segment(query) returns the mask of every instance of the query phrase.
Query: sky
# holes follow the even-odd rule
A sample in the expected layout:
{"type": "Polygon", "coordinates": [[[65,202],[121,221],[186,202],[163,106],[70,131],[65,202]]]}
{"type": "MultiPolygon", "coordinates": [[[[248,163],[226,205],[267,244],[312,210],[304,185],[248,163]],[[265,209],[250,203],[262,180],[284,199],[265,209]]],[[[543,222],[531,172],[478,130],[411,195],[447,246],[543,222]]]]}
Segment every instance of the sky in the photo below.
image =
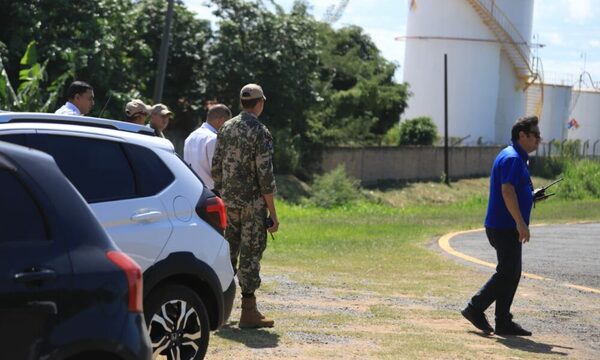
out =
{"type": "MultiPolygon", "coordinates": [[[[584,82],[582,87],[590,87],[592,81],[600,87],[600,0],[534,0],[533,38],[532,42],[545,45],[535,50],[542,63],[545,83],[557,83],[579,87],[579,79],[584,71],[590,75],[583,76],[584,82]]],[[[363,28],[365,33],[369,34],[385,58],[399,65],[395,79],[402,82],[402,66],[404,59],[404,42],[394,39],[405,34],[410,0],[350,0],[342,16],[333,26],[337,28],[347,25],[357,25],[363,28]]],[[[215,21],[210,8],[205,5],[206,0],[184,0],[185,4],[201,18],[215,21]]],[[[329,6],[338,4],[341,0],[307,0],[311,6],[311,13],[320,20],[329,6]]],[[[294,0],[274,0],[287,11],[291,8],[294,0]]]]}

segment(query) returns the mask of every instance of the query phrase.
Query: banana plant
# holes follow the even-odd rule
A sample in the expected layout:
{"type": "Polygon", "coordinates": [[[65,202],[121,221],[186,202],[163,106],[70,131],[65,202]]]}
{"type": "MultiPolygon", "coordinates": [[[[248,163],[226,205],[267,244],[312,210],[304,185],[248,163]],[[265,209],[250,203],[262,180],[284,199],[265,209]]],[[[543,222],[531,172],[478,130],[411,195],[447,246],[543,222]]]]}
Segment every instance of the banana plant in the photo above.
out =
{"type": "Polygon", "coordinates": [[[44,88],[44,85],[48,82],[46,68],[48,63],[48,59],[41,64],[38,61],[36,45],[35,41],[31,41],[28,45],[26,50],[20,62],[21,68],[19,75],[19,86],[15,92],[1,59],[0,60],[0,109],[12,111],[45,112],[49,112],[54,108],[64,86],[67,81],[75,76],[75,68],[74,63],[71,58],[69,69],[44,88]]]}

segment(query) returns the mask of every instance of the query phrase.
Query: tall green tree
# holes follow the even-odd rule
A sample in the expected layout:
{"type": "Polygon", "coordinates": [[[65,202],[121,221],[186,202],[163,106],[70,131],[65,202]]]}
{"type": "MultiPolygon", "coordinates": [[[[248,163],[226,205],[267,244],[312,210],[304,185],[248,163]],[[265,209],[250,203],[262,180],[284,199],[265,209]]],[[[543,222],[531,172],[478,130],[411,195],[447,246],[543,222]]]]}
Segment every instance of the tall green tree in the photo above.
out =
{"type": "MultiPolygon", "coordinates": [[[[311,164],[318,163],[319,150],[325,145],[344,144],[375,144],[398,119],[406,105],[406,85],[394,83],[393,75],[397,66],[383,59],[371,39],[359,27],[346,27],[335,31],[329,24],[316,21],[309,13],[306,1],[297,1],[288,13],[273,1],[213,0],[218,23],[215,32],[207,21],[199,19],[178,0],[175,7],[163,101],[176,112],[175,120],[169,127],[178,129],[183,137],[196,125],[203,104],[212,101],[222,102],[239,111],[239,90],[245,83],[256,82],[264,87],[268,100],[262,119],[274,134],[276,150],[276,171],[281,172],[312,173],[311,164]]],[[[42,73],[51,82],[60,77],[64,80],[85,80],[94,86],[97,106],[91,114],[98,116],[109,97],[104,117],[122,119],[124,104],[132,98],[151,99],[157,68],[157,62],[167,4],[166,0],[105,0],[74,2],[67,0],[0,0],[3,11],[0,15],[0,58],[6,66],[5,77],[11,83],[18,83],[20,74],[19,60],[32,40],[37,42],[39,57],[48,61],[42,73]]],[[[45,97],[51,89],[46,86],[39,88],[45,97]]]]}
{"type": "Polygon", "coordinates": [[[322,127],[319,138],[330,144],[378,144],[388,130],[399,121],[400,114],[405,110],[408,93],[406,84],[397,84],[393,78],[397,66],[382,57],[379,50],[368,35],[358,26],[349,26],[335,30],[327,23],[320,23],[318,28],[320,61],[319,78],[316,88],[321,99],[318,106],[312,109],[312,118],[314,122],[320,122],[322,127]]]}
{"type": "MultiPolygon", "coordinates": [[[[32,40],[36,41],[40,57],[49,60],[47,71],[49,79],[55,79],[69,69],[73,60],[75,67],[74,78],[88,82],[94,86],[97,105],[92,114],[97,115],[109,94],[113,94],[113,100],[104,116],[121,117],[122,109],[118,99],[125,100],[132,89],[144,89],[149,80],[149,74],[137,74],[132,67],[133,59],[152,56],[150,50],[139,38],[139,30],[134,27],[131,14],[133,4],[131,0],[104,0],[75,2],[68,0],[24,0],[20,1],[0,0],[0,5],[3,10],[0,16],[1,30],[0,39],[10,50],[6,57],[9,62],[7,70],[9,76],[14,82],[18,75],[16,58],[25,51],[28,42],[32,40]]],[[[60,100],[67,100],[63,94],[60,100]]]]}
{"type": "MultiPolygon", "coordinates": [[[[172,25],[167,63],[167,70],[162,101],[175,111],[176,117],[170,128],[179,127],[185,132],[191,131],[197,124],[199,111],[206,100],[207,78],[207,67],[209,60],[209,48],[211,43],[212,33],[209,21],[196,18],[194,13],[187,9],[181,1],[177,1],[175,5],[172,25]]],[[[141,91],[142,96],[148,99],[152,98],[156,77],[160,47],[165,20],[167,0],[142,0],[136,3],[132,12],[135,28],[140,30],[140,39],[150,50],[150,56],[134,59],[134,68],[136,73],[142,73],[150,75],[146,88],[141,91]]]]}
{"type": "Polygon", "coordinates": [[[309,14],[305,3],[297,2],[288,14],[281,7],[274,5],[276,11],[272,12],[261,2],[253,2],[237,0],[213,0],[216,7],[215,15],[219,18],[219,27],[210,51],[211,59],[209,66],[208,96],[229,105],[235,110],[239,110],[239,90],[246,83],[258,83],[262,85],[268,99],[262,119],[274,134],[276,159],[275,164],[277,172],[294,172],[303,164],[300,154],[309,151],[310,143],[307,134],[311,131],[306,116],[308,109],[317,104],[312,85],[317,78],[318,60],[315,22],[309,14]]]}
{"type": "MultiPolygon", "coordinates": [[[[122,120],[125,103],[133,98],[151,99],[157,67],[157,62],[167,2],[163,0],[106,0],[74,2],[70,0],[0,0],[0,7],[4,10],[0,14],[0,55],[4,61],[8,77],[14,82],[18,81],[20,56],[25,52],[28,42],[36,40],[40,57],[48,60],[47,74],[49,79],[54,79],[65,73],[74,61],[75,69],[74,78],[88,82],[95,88],[96,105],[91,114],[98,116],[110,96],[110,101],[103,116],[122,120]]],[[[164,97],[164,103],[176,108],[180,98],[198,99],[204,92],[206,76],[204,71],[207,61],[207,51],[211,30],[207,21],[197,19],[179,0],[175,8],[164,97]]],[[[63,94],[60,100],[67,100],[63,94]]]]}

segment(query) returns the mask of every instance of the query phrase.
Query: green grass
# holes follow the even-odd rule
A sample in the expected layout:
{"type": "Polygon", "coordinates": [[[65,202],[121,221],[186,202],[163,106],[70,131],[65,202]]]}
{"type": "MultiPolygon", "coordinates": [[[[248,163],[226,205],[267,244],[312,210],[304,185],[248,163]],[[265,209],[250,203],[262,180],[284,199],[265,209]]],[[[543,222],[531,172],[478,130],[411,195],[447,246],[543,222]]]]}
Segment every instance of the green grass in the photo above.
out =
{"type": "MultiPolygon", "coordinates": [[[[483,196],[477,195],[458,203],[424,206],[411,206],[400,209],[381,204],[362,202],[356,205],[326,210],[314,207],[303,207],[282,202],[278,204],[281,225],[275,241],[270,241],[264,263],[280,267],[296,268],[303,278],[315,284],[329,285],[329,277],[320,276],[324,274],[337,274],[336,281],[344,280],[350,288],[359,288],[384,292],[398,291],[418,296],[447,294],[447,284],[456,277],[457,266],[426,247],[427,242],[448,232],[482,227],[487,204],[483,196]]],[[[532,223],[570,222],[600,219],[600,201],[568,201],[553,199],[537,206],[532,215],[532,223]]]]}
{"type": "MultiPolygon", "coordinates": [[[[448,232],[482,227],[487,204],[487,179],[475,179],[454,183],[451,189],[440,183],[422,183],[395,189],[373,190],[372,197],[382,199],[374,202],[362,201],[350,206],[328,209],[296,205],[278,200],[278,213],[281,225],[274,241],[270,239],[262,262],[264,275],[275,278],[261,287],[260,296],[267,298],[272,294],[285,294],[285,288],[278,281],[276,275],[282,275],[294,282],[296,292],[307,286],[323,288],[328,302],[356,296],[362,300],[371,299],[375,302],[362,310],[323,312],[310,309],[310,303],[300,309],[270,312],[279,322],[274,330],[260,333],[262,337],[277,336],[279,349],[302,349],[300,358],[335,358],[340,350],[336,346],[324,344],[304,349],[295,334],[304,333],[316,338],[334,336],[350,339],[353,344],[375,344],[360,354],[361,358],[401,359],[458,358],[464,359],[525,357],[539,359],[556,358],[552,355],[525,352],[502,345],[498,341],[472,335],[458,312],[449,310],[441,304],[463,303],[485,280],[486,274],[459,264],[437,250],[434,240],[448,232]],[[450,191],[452,196],[442,201],[430,201],[425,205],[416,193],[421,192],[434,199],[441,199],[450,191]],[[433,303],[443,306],[417,306],[433,303]]],[[[600,200],[565,200],[552,198],[533,209],[532,224],[600,220],[600,200]]],[[[247,355],[248,350],[222,336],[211,339],[214,359],[247,355]]],[[[244,333],[223,332],[240,343],[247,343],[244,333]]],[[[541,179],[533,179],[537,187],[549,181],[541,179]]],[[[291,299],[290,308],[302,306],[291,299]]]]}

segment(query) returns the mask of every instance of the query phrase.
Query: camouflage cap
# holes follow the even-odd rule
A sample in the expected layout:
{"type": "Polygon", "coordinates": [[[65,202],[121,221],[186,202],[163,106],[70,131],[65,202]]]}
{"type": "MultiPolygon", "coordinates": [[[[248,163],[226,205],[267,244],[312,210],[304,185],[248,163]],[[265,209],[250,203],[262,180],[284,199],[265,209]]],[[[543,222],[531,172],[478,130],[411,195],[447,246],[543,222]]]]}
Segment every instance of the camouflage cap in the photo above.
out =
{"type": "Polygon", "coordinates": [[[173,114],[166,105],[162,104],[158,103],[160,104],[155,104],[151,109],[151,114],[159,114],[164,116],[165,115],[171,115],[173,114]]]}
{"type": "Polygon", "coordinates": [[[142,101],[138,99],[134,99],[126,104],[125,108],[125,112],[128,117],[131,117],[135,115],[140,114],[148,115],[150,112],[151,108],[142,101]]]}
{"type": "Polygon", "coordinates": [[[240,99],[243,100],[249,100],[261,98],[266,99],[263,92],[262,87],[256,84],[246,84],[241,90],[240,93],[240,99]]]}

